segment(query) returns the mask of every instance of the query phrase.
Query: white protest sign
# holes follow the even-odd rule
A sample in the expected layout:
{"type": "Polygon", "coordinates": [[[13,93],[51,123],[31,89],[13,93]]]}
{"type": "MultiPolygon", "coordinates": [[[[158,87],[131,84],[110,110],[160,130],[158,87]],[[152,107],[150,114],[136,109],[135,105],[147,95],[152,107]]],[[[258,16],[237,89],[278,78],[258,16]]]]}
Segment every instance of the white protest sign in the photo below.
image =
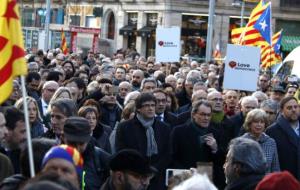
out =
{"type": "Polygon", "coordinates": [[[223,87],[225,89],[239,90],[250,91],[257,91],[257,82],[259,74],[260,54],[260,48],[248,46],[243,46],[228,44],[227,47],[227,52],[225,64],[224,82],[223,87]]]}
{"type": "Polygon", "coordinates": [[[158,27],[156,30],[156,49],[155,51],[156,61],[161,62],[178,62],[180,59],[180,51],[181,47],[180,38],[180,27],[172,27],[168,28],[158,27]]]}

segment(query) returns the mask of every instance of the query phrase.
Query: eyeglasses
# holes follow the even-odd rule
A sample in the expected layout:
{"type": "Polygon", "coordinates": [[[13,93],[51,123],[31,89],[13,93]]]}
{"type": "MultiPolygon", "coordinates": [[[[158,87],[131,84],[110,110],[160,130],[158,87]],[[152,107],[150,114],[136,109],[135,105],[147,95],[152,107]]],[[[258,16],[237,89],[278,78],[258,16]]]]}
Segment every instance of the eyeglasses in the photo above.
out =
{"type": "Polygon", "coordinates": [[[142,107],[148,108],[157,106],[154,104],[143,104],[142,107]]]}
{"type": "Polygon", "coordinates": [[[222,102],[223,100],[223,98],[214,98],[210,100],[213,101],[217,101],[222,102]]]}
{"type": "Polygon", "coordinates": [[[265,111],[267,114],[272,115],[276,115],[276,112],[266,111],[265,111]]]}
{"type": "Polygon", "coordinates": [[[202,117],[211,117],[212,114],[210,113],[205,113],[201,112],[199,113],[195,113],[202,117]]]}

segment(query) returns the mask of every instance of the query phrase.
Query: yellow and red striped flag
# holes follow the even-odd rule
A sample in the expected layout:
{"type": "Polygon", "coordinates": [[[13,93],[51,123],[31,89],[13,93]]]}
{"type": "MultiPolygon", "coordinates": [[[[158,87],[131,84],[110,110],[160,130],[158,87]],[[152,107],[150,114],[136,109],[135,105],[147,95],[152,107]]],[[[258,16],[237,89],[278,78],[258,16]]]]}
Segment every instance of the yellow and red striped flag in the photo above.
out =
{"type": "Polygon", "coordinates": [[[265,46],[269,44],[266,41],[261,35],[254,27],[254,26],[257,21],[268,7],[270,6],[270,3],[265,4],[264,0],[261,0],[258,4],[252,11],[250,15],[249,20],[246,26],[242,28],[233,29],[231,35],[232,43],[242,45],[265,46]]]}
{"type": "Polygon", "coordinates": [[[62,27],[61,34],[61,48],[64,55],[65,53],[65,56],[68,52],[67,44],[65,34],[63,29],[62,27]]]}
{"type": "Polygon", "coordinates": [[[263,68],[267,68],[273,65],[282,61],[282,59],[280,53],[280,47],[282,34],[282,30],[272,36],[272,46],[265,46],[261,48],[261,67],[263,68]]]}
{"type": "Polygon", "coordinates": [[[27,75],[27,67],[26,62],[24,57],[25,55],[23,39],[23,34],[22,34],[19,11],[19,8],[16,0],[1,0],[0,13],[0,74],[0,104],[4,102],[10,95],[12,91],[13,87],[13,80],[16,76],[23,75],[27,75]]]}

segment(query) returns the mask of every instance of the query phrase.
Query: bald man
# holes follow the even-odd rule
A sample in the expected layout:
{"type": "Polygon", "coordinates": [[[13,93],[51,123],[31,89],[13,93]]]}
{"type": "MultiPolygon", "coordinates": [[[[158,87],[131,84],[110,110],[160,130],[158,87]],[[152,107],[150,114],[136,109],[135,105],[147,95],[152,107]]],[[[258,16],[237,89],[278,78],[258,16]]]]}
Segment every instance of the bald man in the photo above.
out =
{"type": "Polygon", "coordinates": [[[145,76],[144,77],[144,73],[143,71],[138,69],[139,70],[135,70],[133,71],[131,83],[133,87],[133,91],[138,90],[140,89],[141,83],[145,76]]]}

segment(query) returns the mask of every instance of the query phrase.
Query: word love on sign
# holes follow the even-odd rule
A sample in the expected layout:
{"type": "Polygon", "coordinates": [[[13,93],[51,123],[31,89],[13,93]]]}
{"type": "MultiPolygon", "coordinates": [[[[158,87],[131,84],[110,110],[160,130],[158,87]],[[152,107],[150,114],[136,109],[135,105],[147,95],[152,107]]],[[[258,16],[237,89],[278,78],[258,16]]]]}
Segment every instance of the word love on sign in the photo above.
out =
{"type": "Polygon", "coordinates": [[[259,74],[260,48],[245,46],[240,46],[236,45],[228,44],[227,48],[227,52],[225,64],[224,83],[224,89],[240,90],[249,91],[255,91],[257,88],[257,79],[259,74]]]}

